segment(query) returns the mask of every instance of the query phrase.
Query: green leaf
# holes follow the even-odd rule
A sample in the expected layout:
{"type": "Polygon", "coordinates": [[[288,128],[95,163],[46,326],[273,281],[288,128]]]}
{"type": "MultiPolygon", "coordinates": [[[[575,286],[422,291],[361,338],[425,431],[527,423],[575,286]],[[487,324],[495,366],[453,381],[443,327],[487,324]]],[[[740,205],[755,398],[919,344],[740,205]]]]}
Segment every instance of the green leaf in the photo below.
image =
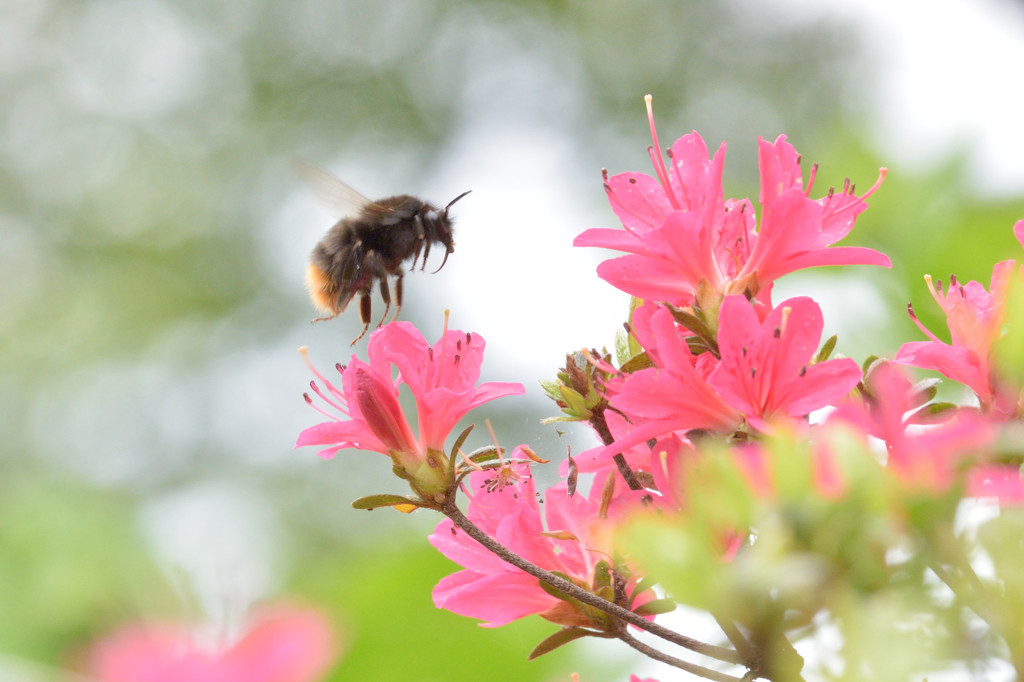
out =
{"type": "Polygon", "coordinates": [[[371,510],[382,507],[393,507],[401,511],[407,512],[412,510],[421,506],[420,502],[411,498],[393,494],[376,494],[359,498],[352,503],[353,508],[360,509],[371,510]]]}
{"type": "MultiPolygon", "coordinates": [[[[642,347],[632,334],[627,333],[626,337],[628,354],[625,356],[631,359],[643,351],[642,347]]],[[[630,299],[629,314],[628,319],[631,325],[634,311],[644,303],[643,299],[633,296],[630,299]]]]}
{"type": "Polygon", "coordinates": [[[614,343],[614,347],[617,364],[621,366],[632,356],[630,348],[630,340],[632,337],[623,329],[619,329],[616,333],[614,343]]]}
{"type": "MultiPolygon", "coordinates": [[[[544,581],[539,581],[539,584],[542,589],[550,595],[558,599],[575,604],[579,604],[578,600],[568,595],[564,592],[544,581]]],[[[552,574],[562,578],[570,582],[573,582],[567,574],[557,571],[552,571],[552,574]]]]}
{"type": "Polygon", "coordinates": [[[675,321],[701,338],[710,342],[715,339],[715,334],[705,323],[702,319],[684,310],[674,307],[670,307],[671,312],[675,321]]]}
{"type": "Polygon", "coordinates": [[[556,381],[539,381],[542,388],[548,395],[551,399],[556,401],[560,400],[560,388],[562,384],[556,381]]]}
{"type": "Polygon", "coordinates": [[[549,417],[545,418],[540,421],[541,424],[545,424],[559,422],[577,422],[582,420],[576,417],[564,416],[559,416],[549,417]]]}
{"type": "Polygon", "coordinates": [[[670,599],[655,599],[644,604],[633,610],[636,614],[644,616],[651,615],[657,615],[673,611],[677,606],[676,602],[670,599]]]}
{"type": "Polygon", "coordinates": [[[637,597],[653,587],[657,582],[656,580],[650,577],[644,577],[637,582],[630,597],[630,606],[637,597]]]}
{"type": "Polygon", "coordinates": [[[572,627],[562,629],[540,642],[529,654],[528,660],[533,660],[558,648],[565,644],[578,639],[589,636],[599,636],[598,633],[581,628],[572,627]]]}
{"type": "Polygon", "coordinates": [[[567,408],[563,408],[567,413],[575,415],[585,416],[589,411],[586,406],[585,398],[580,393],[573,389],[566,386],[561,386],[560,391],[562,398],[567,405],[567,408]]]}
{"type": "Polygon", "coordinates": [[[477,464],[498,459],[499,455],[504,451],[500,450],[494,446],[486,446],[474,450],[468,457],[469,460],[477,464]]]}
{"type": "Polygon", "coordinates": [[[621,364],[620,368],[623,373],[631,373],[654,366],[645,352],[641,352],[630,357],[627,361],[621,364]]]}

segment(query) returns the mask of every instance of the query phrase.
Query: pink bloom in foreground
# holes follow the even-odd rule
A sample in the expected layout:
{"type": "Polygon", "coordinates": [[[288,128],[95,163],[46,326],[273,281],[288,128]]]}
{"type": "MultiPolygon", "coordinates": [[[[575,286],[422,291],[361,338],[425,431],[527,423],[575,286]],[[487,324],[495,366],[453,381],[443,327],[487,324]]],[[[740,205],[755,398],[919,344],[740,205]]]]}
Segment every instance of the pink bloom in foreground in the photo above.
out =
{"type": "Polygon", "coordinates": [[[316,611],[295,607],[278,607],[262,613],[252,620],[243,635],[235,641],[221,646],[203,646],[187,627],[165,624],[141,624],[124,627],[98,643],[90,653],[91,675],[101,682],[311,682],[322,679],[338,653],[328,620],[316,611]]]}
{"type": "MultiPolygon", "coordinates": [[[[633,311],[632,333],[644,348],[654,367],[638,370],[608,383],[610,406],[630,418],[628,432],[614,434],[617,440],[612,444],[583,453],[579,459],[603,460],[649,440],[676,432],[685,432],[694,429],[706,429],[727,433],[733,431],[742,423],[743,415],[722,398],[707,378],[717,362],[709,352],[694,357],[685,340],[686,331],[677,326],[669,310],[662,306],[647,304],[633,311]]],[[[610,419],[609,425],[618,424],[610,419]]]]}
{"type": "MultiPolygon", "coordinates": [[[[421,478],[435,469],[427,461],[431,453],[443,453],[445,440],[458,421],[471,410],[495,398],[524,393],[522,384],[491,382],[478,384],[485,343],[479,335],[453,330],[446,331],[432,348],[410,322],[393,322],[371,334],[368,346],[369,363],[362,362],[354,354],[348,366],[338,366],[341,377],[341,387],[335,385],[310,364],[317,381],[310,382],[311,389],[326,404],[327,409],[315,407],[331,420],[306,429],[299,435],[297,446],[328,445],[319,455],[330,458],[340,449],[351,448],[381,452],[388,455],[413,478],[421,478]],[[408,386],[416,402],[419,432],[416,436],[399,403],[399,388],[402,383],[408,386]],[[398,379],[391,378],[393,368],[398,370],[398,379]]],[[[313,406],[313,399],[307,394],[305,399],[313,406]]]]}
{"type": "MultiPolygon", "coordinates": [[[[562,572],[579,584],[592,585],[597,562],[612,558],[611,536],[622,513],[639,502],[642,491],[627,491],[615,498],[607,508],[602,508],[601,495],[603,476],[596,482],[589,497],[578,493],[570,498],[565,481],[545,491],[543,517],[528,466],[516,466],[516,479],[504,486],[492,484],[496,475],[492,470],[471,473],[466,489],[469,499],[466,516],[486,533],[513,552],[546,570],[562,572]]],[[[435,605],[461,615],[482,620],[485,627],[497,627],[534,613],[563,625],[587,625],[586,617],[565,602],[552,596],[541,587],[538,579],[503,561],[445,519],[439,523],[429,540],[440,552],[464,568],[440,580],[433,592],[435,605]]],[[[632,589],[639,577],[635,574],[629,577],[628,590],[632,589]]]]}
{"type": "Polygon", "coordinates": [[[708,382],[728,404],[743,414],[751,425],[763,430],[767,422],[776,417],[803,417],[820,408],[834,404],[855,387],[862,375],[857,363],[848,357],[810,364],[819,344],[823,325],[820,307],[808,297],[792,298],[779,305],[761,322],[752,306],[742,295],[725,298],[720,311],[718,343],[722,359],[708,377],[708,382]]]}
{"type": "MultiPolygon", "coordinates": [[[[1001,412],[1012,410],[1014,399],[1008,396],[1001,396],[992,367],[992,346],[1001,335],[1010,283],[1016,268],[1015,260],[1007,260],[995,265],[988,290],[976,280],[961,284],[951,277],[948,289],[944,291],[941,282],[934,284],[930,276],[925,277],[930,292],[947,317],[947,325],[950,331],[951,343],[943,342],[914,317],[914,321],[930,340],[906,343],[900,348],[894,362],[934,370],[969,387],[978,397],[984,408],[994,407],[1001,412]]],[[[1024,245],[1024,219],[1015,225],[1014,231],[1018,240],[1024,245]]]]}
{"type": "Polygon", "coordinates": [[[781,276],[800,269],[816,266],[862,264],[891,266],[888,258],[872,249],[854,247],[831,247],[850,232],[857,215],[867,207],[865,199],[878,187],[884,175],[884,168],[875,185],[859,197],[849,185],[818,200],[809,197],[815,171],[804,189],[799,155],[782,135],[773,143],[759,139],[762,214],[760,229],[750,200],[724,200],[722,182],[725,148],[724,142],[710,160],[704,140],[695,132],[677,139],[667,154],[672,165],[667,169],[661,155],[649,102],[648,108],[653,144],[651,155],[657,179],[641,173],[624,173],[606,179],[605,185],[610,204],[625,229],[591,229],[579,234],[573,245],[609,248],[631,254],[605,261],[598,268],[598,275],[618,288],[637,297],[684,306],[691,305],[701,281],[723,295],[742,293],[768,304],[772,282],[781,276]]]}

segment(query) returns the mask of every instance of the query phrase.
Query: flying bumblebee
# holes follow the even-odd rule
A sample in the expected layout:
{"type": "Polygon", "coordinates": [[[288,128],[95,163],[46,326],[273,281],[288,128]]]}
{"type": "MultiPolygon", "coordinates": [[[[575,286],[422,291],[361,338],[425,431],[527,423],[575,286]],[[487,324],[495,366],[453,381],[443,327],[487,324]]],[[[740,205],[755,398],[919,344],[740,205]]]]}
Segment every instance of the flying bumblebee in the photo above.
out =
{"type": "Polygon", "coordinates": [[[398,316],[402,305],[404,262],[411,258],[413,271],[422,254],[421,271],[425,269],[432,242],[445,247],[444,260],[434,273],[443,268],[454,249],[452,220],[448,214],[452,205],[467,195],[469,191],[462,193],[441,209],[410,195],[397,195],[373,202],[326,171],[305,162],[296,161],[297,170],[314,191],[329,207],[341,212],[342,217],[326,234],[312,251],[306,274],[306,284],[313,304],[328,315],[314,319],[313,322],[332,319],[342,313],[356,295],[360,295],[360,316],[364,326],[352,346],[368,332],[372,314],[371,293],[376,282],[386,309],[376,327],[382,326],[390,310],[392,301],[388,278],[394,277],[395,310],[391,320],[398,316]]]}

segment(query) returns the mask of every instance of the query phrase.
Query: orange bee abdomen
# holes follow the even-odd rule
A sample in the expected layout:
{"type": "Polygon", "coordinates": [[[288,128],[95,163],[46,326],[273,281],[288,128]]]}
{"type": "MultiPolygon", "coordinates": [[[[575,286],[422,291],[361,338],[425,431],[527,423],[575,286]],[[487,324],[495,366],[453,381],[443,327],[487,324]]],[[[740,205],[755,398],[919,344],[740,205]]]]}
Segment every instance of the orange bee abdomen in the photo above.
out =
{"type": "Polygon", "coordinates": [[[329,275],[315,263],[311,263],[307,266],[305,281],[312,301],[317,308],[336,317],[341,311],[338,305],[338,293],[336,284],[329,275]]]}

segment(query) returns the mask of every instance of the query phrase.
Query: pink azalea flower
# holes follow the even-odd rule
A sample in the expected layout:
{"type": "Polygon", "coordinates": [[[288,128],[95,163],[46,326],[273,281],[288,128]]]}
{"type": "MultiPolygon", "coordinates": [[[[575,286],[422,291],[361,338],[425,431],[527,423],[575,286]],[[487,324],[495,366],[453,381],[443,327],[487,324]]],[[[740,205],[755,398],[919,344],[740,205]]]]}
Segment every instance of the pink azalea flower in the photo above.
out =
{"type": "Polygon", "coordinates": [[[91,675],[101,682],[310,682],[323,678],[338,652],[330,624],[318,611],[290,606],[279,606],[254,617],[240,639],[218,646],[203,646],[193,632],[179,625],[161,624],[137,624],[120,629],[98,643],[90,653],[91,675]]]}
{"type": "Polygon", "coordinates": [[[718,340],[721,360],[707,378],[707,383],[716,390],[724,401],[744,415],[749,423],[764,431],[769,421],[777,417],[803,417],[817,409],[834,404],[851,390],[860,380],[861,372],[855,361],[844,358],[809,364],[819,345],[823,324],[820,307],[808,297],[791,298],[772,310],[762,323],[753,307],[743,296],[736,295],[725,298],[720,309],[718,340]]]}
{"type": "Polygon", "coordinates": [[[616,440],[613,444],[583,453],[579,458],[602,461],[654,438],[677,432],[683,433],[693,429],[706,429],[727,433],[733,431],[742,423],[743,415],[726,401],[707,380],[717,362],[709,352],[694,357],[685,340],[685,331],[678,327],[668,309],[652,304],[645,304],[633,312],[632,333],[644,348],[655,367],[633,372],[609,383],[607,388],[611,407],[629,417],[630,425],[609,418],[609,426],[621,424],[625,432],[614,433],[616,440]]]}
{"type": "MultiPolygon", "coordinates": [[[[506,485],[493,486],[494,471],[476,471],[469,476],[467,517],[485,532],[514,553],[547,570],[562,572],[579,584],[592,585],[596,564],[613,556],[611,537],[621,515],[638,504],[642,491],[626,491],[614,498],[607,509],[603,509],[601,496],[603,477],[596,481],[589,497],[578,493],[570,498],[565,481],[545,491],[544,519],[528,466],[518,465],[514,470],[517,476],[506,485]]],[[[464,568],[440,580],[433,592],[435,605],[461,615],[482,620],[485,627],[497,627],[534,613],[563,625],[587,625],[586,616],[541,589],[538,579],[505,562],[457,529],[449,519],[439,522],[429,541],[443,554],[464,568]]],[[[638,576],[629,577],[629,589],[635,586],[638,576]]]]}
{"type": "Polygon", "coordinates": [[[841,420],[857,425],[866,433],[884,441],[886,448],[886,468],[911,488],[941,493],[955,484],[965,464],[975,460],[990,447],[995,436],[994,424],[973,412],[949,410],[947,418],[939,425],[923,426],[915,411],[922,406],[922,399],[908,378],[897,366],[887,364],[876,368],[870,373],[867,382],[871,397],[870,403],[846,402],[830,416],[829,422],[841,420]]]}
{"type": "MultiPolygon", "coordinates": [[[[371,334],[368,347],[369,364],[362,362],[354,354],[348,366],[339,366],[342,387],[336,386],[310,364],[310,368],[318,381],[311,382],[312,391],[326,403],[328,409],[314,407],[331,420],[306,429],[299,435],[297,446],[328,445],[319,455],[330,459],[339,449],[350,448],[380,452],[389,456],[413,480],[417,481],[421,492],[429,492],[432,487],[444,488],[448,472],[442,464],[445,440],[457,422],[472,409],[497,397],[524,393],[522,384],[490,382],[477,385],[485,344],[481,336],[456,330],[446,331],[432,348],[410,322],[393,322],[371,334]],[[410,388],[416,403],[419,432],[416,436],[399,403],[399,387],[403,383],[410,388]],[[392,379],[392,368],[398,369],[398,379],[392,379]]],[[[313,405],[313,399],[307,394],[306,401],[313,405]]]]}
{"type": "Polygon", "coordinates": [[[830,246],[848,234],[858,214],[867,207],[865,200],[880,184],[885,172],[883,168],[875,185],[859,197],[849,185],[818,200],[809,198],[814,172],[805,190],[798,155],[782,135],[773,144],[759,138],[762,219],[760,229],[750,200],[724,200],[722,182],[725,148],[724,142],[710,159],[703,139],[695,132],[678,139],[667,153],[672,167],[667,168],[661,156],[648,97],[648,112],[653,144],[651,155],[657,179],[640,173],[624,173],[606,179],[605,186],[611,206],[625,229],[589,229],[578,236],[573,245],[602,247],[626,252],[630,254],[605,261],[598,268],[598,275],[621,290],[641,298],[685,306],[692,304],[700,281],[723,295],[744,293],[768,305],[771,285],[776,278],[799,269],[824,265],[865,264],[891,266],[888,257],[867,248],[830,246]]]}
{"type": "MultiPolygon", "coordinates": [[[[1012,411],[1015,398],[1001,390],[993,371],[992,362],[992,346],[1001,335],[1010,283],[1016,267],[1014,259],[995,264],[988,292],[977,280],[962,284],[951,278],[949,288],[944,291],[940,282],[934,285],[930,276],[924,278],[933,297],[946,315],[952,343],[943,342],[912,315],[914,321],[930,340],[906,343],[899,350],[894,362],[934,370],[969,387],[977,396],[983,408],[1003,413],[1012,411]]],[[[1015,224],[1014,233],[1024,246],[1024,219],[1015,224]]]]}

